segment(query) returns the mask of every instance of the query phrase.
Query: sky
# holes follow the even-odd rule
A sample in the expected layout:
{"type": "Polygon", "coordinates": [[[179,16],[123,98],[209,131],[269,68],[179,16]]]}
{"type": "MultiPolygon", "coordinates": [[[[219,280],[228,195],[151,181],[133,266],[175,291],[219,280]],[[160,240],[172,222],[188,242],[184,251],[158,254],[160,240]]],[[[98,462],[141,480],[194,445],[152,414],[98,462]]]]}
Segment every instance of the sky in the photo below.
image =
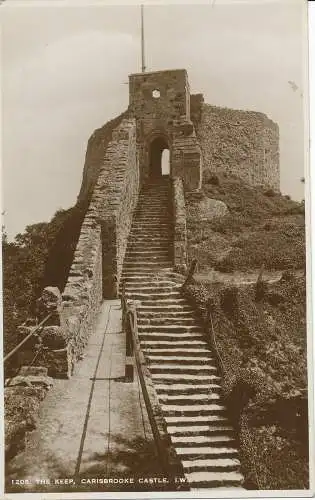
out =
{"type": "MultiPolygon", "coordinates": [[[[93,131],[128,107],[128,74],[141,71],[140,38],[140,7],[136,5],[109,5],[100,0],[93,3],[56,0],[52,2],[7,0],[0,6],[2,90],[2,204],[5,228],[10,238],[23,231],[26,225],[49,220],[58,209],[70,207],[75,203],[81,184],[87,142],[93,131]]],[[[304,175],[305,122],[306,70],[306,20],[303,0],[264,0],[238,1],[212,0],[204,4],[166,4],[154,5],[144,2],[146,66],[148,71],[175,68],[187,68],[192,93],[203,93],[206,102],[213,105],[264,112],[280,126],[281,191],[295,199],[303,198],[303,185],[300,180],[304,175]]]]}

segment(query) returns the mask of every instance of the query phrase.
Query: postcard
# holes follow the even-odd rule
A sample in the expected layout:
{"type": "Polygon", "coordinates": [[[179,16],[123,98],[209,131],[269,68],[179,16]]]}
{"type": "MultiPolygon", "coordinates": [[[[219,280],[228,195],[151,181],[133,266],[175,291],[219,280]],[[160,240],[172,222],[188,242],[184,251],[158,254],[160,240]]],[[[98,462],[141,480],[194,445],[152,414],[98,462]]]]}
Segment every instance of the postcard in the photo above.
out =
{"type": "Polygon", "coordinates": [[[5,0],[1,2],[2,136],[3,416],[3,495],[7,499],[146,498],[234,498],[268,496],[311,496],[313,491],[313,385],[310,232],[308,33],[307,2],[302,0],[213,0],[209,2],[137,2],[5,0]]]}

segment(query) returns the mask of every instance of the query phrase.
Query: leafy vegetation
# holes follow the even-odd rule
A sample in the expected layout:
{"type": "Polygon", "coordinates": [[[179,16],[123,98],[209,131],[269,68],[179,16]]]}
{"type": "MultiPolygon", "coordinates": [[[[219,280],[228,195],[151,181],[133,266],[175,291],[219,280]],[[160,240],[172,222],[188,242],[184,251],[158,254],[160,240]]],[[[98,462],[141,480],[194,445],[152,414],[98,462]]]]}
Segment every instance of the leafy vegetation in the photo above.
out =
{"type": "Polygon", "coordinates": [[[220,283],[197,281],[187,287],[186,293],[207,321],[205,311],[210,308],[218,352],[223,362],[224,369],[223,390],[227,404],[236,426],[239,430],[241,461],[246,480],[245,486],[250,489],[299,489],[308,488],[308,420],[307,387],[306,311],[305,276],[297,277],[291,272],[284,272],[279,282],[237,287],[220,283]]]}
{"type": "Polygon", "coordinates": [[[85,205],[78,205],[67,210],[58,210],[49,223],[43,222],[27,226],[24,233],[18,234],[12,242],[8,242],[5,233],[3,237],[2,251],[3,255],[3,291],[4,350],[6,354],[16,345],[16,332],[17,326],[24,322],[28,317],[34,314],[35,301],[40,295],[43,288],[48,285],[56,286],[63,291],[72,261],[82,222],[86,209],[85,205]]]}
{"type": "Polygon", "coordinates": [[[202,196],[219,200],[224,202],[228,208],[229,212],[226,216],[200,220],[198,213],[198,204],[200,200],[188,199],[188,247],[190,259],[197,258],[199,262],[201,270],[205,271],[211,268],[227,273],[237,270],[242,271],[258,268],[263,264],[267,270],[303,269],[305,265],[305,234],[304,203],[299,203],[271,190],[247,185],[237,177],[214,174],[206,170],[202,191],[202,196]]]}

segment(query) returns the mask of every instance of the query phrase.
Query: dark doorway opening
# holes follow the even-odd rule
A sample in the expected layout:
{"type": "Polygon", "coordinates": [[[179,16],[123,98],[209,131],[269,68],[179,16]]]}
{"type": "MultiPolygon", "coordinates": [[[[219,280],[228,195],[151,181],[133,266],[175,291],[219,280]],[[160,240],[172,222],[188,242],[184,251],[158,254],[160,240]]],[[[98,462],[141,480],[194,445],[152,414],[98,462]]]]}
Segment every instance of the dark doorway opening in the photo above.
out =
{"type": "Polygon", "coordinates": [[[162,178],[170,175],[170,155],[169,148],[167,140],[163,137],[156,137],[152,142],[150,146],[150,167],[149,174],[151,178],[156,179],[162,178]]]}

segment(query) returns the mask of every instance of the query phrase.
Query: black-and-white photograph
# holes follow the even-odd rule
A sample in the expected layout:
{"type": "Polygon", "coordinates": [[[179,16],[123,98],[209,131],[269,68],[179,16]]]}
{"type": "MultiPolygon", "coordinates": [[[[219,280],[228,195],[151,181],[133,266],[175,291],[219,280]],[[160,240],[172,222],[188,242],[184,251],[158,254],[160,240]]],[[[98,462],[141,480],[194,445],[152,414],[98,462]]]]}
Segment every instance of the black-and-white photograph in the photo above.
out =
{"type": "Polygon", "coordinates": [[[154,2],[111,4],[105,1],[2,0],[0,4],[2,99],[2,237],[4,448],[5,458],[3,470],[5,498],[16,498],[39,493],[38,498],[62,498],[64,493],[103,498],[176,494],[176,498],[196,498],[257,496],[263,493],[310,495],[310,429],[313,417],[308,404],[310,366],[309,297],[310,280],[309,235],[309,173],[307,1],[301,0],[211,0],[202,3],[154,2]]]}

